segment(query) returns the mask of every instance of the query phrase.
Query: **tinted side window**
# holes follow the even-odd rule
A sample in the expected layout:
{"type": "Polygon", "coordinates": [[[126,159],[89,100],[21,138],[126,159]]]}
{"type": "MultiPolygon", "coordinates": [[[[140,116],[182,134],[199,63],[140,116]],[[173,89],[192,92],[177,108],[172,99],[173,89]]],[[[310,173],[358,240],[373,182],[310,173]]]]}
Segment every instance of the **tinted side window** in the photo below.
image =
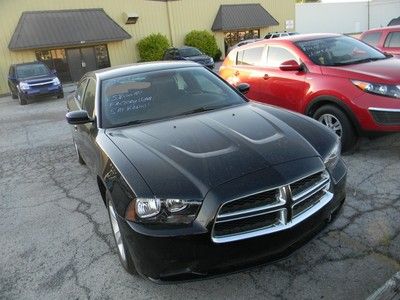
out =
{"type": "Polygon", "coordinates": [[[278,67],[284,62],[290,60],[295,60],[297,61],[296,57],[293,55],[287,50],[281,47],[269,46],[268,51],[267,62],[267,66],[272,67],[278,67]]]}
{"type": "Polygon", "coordinates": [[[391,32],[387,37],[384,46],[387,47],[392,48],[396,47],[400,47],[400,32],[391,32]]]}
{"type": "Polygon", "coordinates": [[[377,46],[380,38],[381,36],[381,32],[370,32],[372,33],[368,33],[363,36],[362,41],[363,41],[373,46],[377,46]]]}
{"type": "Polygon", "coordinates": [[[96,84],[94,80],[90,79],[83,97],[83,103],[82,108],[87,111],[89,116],[93,117],[94,113],[95,103],[95,96],[96,84]]]}
{"type": "Polygon", "coordinates": [[[258,65],[260,62],[264,47],[255,47],[257,48],[252,48],[244,50],[238,52],[237,64],[240,65],[258,65]]]}
{"type": "Polygon", "coordinates": [[[82,100],[85,89],[87,84],[87,80],[86,79],[82,81],[81,81],[78,86],[76,92],[76,98],[81,104],[82,102],[82,100]]]}

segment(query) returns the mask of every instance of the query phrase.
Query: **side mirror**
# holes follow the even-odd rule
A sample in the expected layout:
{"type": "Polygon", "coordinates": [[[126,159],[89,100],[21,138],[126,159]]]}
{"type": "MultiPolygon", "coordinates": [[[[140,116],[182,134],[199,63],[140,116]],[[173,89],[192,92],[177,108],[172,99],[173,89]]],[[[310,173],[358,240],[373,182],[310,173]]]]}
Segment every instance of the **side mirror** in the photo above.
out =
{"type": "Polygon", "coordinates": [[[393,57],[393,55],[387,52],[384,52],[382,53],[386,56],[385,57],[389,58],[393,57]]]}
{"type": "Polygon", "coordinates": [[[298,62],[294,60],[289,60],[284,62],[279,66],[280,70],[285,71],[299,71],[303,68],[298,64],[298,62]]]}
{"type": "Polygon", "coordinates": [[[53,70],[52,68],[51,73],[55,75],[57,74],[57,71],[54,69],[53,70]]]}
{"type": "Polygon", "coordinates": [[[248,92],[250,89],[250,85],[247,83],[241,83],[237,85],[236,88],[237,90],[243,94],[249,93],[248,92]]]}
{"type": "Polygon", "coordinates": [[[66,115],[66,119],[69,124],[74,125],[84,124],[89,123],[94,121],[89,117],[87,111],[83,110],[79,110],[77,111],[68,112],[66,115]]]}

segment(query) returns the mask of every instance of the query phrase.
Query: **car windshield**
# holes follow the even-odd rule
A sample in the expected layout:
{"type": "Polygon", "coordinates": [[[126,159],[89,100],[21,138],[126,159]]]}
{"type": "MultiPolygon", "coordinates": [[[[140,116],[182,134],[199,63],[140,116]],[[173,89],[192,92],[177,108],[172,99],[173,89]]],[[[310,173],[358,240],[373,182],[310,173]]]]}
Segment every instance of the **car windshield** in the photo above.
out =
{"type": "Polygon", "coordinates": [[[101,95],[102,123],[104,128],[109,128],[143,123],[206,111],[242,104],[247,101],[214,74],[201,67],[189,67],[134,74],[103,80],[101,84],[101,95]]]}
{"type": "Polygon", "coordinates": [[[295,43],[315,64],[326,66],[336,66],[356,64],[379,60],[387,58],[384,54],[372,47],[356,39],[344,36],[339,36],[337,37],[333,37],[317,39],[305,41],[299,41],[295,43]]]}
{"type": "Polygon", "coordinates": [[[203,55],[198,49],[194,48],[183,48],[179,50],[182,56],[185,57],[198,56],[203,55]]]}
{"type": "Polygon", "coordinates": [[[45,65],[41,64],[26,64],[28,65],[24,65],[16,66],[16,74],[17,78],[22,79],[31,77],[35,77],[49,75],[50,73],[49,69],[45,65]]]}

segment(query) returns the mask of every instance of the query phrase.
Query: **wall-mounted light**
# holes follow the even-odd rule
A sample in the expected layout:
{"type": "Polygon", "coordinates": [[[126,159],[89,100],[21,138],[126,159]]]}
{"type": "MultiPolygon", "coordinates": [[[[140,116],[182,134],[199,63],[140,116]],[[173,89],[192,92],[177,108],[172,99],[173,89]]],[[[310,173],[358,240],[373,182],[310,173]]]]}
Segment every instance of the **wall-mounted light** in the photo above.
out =
{"type": "Polygon", "coordinates": [[[139,15],[136,13],[125,13],[127,12],[123,13],[123,19],[125,24],[136,24],[137,20],[139,19],[139,15]]]}

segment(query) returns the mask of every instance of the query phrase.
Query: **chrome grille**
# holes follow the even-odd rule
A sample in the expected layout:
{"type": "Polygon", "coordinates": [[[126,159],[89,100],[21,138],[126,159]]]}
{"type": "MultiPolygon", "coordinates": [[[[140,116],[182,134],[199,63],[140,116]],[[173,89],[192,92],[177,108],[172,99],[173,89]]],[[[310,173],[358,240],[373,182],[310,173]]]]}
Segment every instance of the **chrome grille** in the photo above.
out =
{"type": "Polygon", "coordinates": [[[257,236],[268,234],[287,229],[301,222],[319,210],[324,206],[333,198],[333,194],[329,192],[330,180],[329,174],[324,171],[306,177],[286,185],[256,194],[224,203],[220,208],[216,217],[212,232],[212,240],[216,243],[222,243],[245,239],[257,236]]]}

